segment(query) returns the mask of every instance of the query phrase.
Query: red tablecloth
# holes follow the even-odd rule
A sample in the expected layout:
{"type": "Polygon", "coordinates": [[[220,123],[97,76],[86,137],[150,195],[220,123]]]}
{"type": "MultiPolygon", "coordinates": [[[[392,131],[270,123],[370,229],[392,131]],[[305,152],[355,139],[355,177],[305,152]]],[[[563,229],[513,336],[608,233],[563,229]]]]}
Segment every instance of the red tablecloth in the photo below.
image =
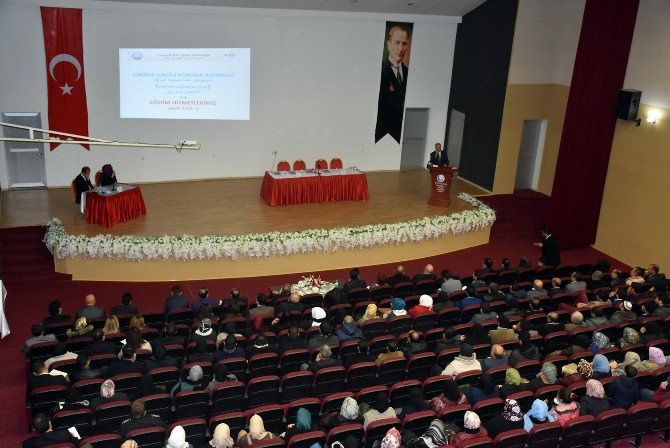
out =
{"type": "Polygon", "coordinates": [[[275,178],[268,172],[266,172],[262,183],[260,195],[270,206],[279,206],[310,203],[316,203],[361,200],[367,200],[369,196],[366,173],[297,177],[275,178]]]}
{"type": "Polygon", "coordinates": [[[128,221],[142,215],[146,215],[146,210],[141,191],[139,187],[134,188],[110,195],[102,195],[95,192],[86,193],[86,204],[85,213],[87,221],[92,224],[98,224],[102,226],[110,228],[119,223],[128,221]]]}

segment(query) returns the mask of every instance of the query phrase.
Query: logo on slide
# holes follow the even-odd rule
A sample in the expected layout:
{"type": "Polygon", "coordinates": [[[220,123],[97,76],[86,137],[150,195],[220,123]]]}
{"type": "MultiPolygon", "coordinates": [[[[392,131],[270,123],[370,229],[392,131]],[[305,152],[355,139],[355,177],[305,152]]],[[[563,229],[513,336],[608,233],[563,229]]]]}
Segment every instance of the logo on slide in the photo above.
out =
{"type": "Polygon", "coordinates": [[[232,52],[228,53],[224,53],[224,57],[230,59],[230,58],[234,58],[236,57],[236,53],[232,52]]]}
{"type": "Polygon", "coordinates": [[[132,58],[135,60],[141,60],[143,58],[143,54],[140,52],[133,52],[132,54],[132,58]]]}
{"type": "Polygon", "coordinates": [[[437,181],[440,182],[444,182],[445,180],[445,176],[442,174],[438,174],[436,178],[437,181]]]}

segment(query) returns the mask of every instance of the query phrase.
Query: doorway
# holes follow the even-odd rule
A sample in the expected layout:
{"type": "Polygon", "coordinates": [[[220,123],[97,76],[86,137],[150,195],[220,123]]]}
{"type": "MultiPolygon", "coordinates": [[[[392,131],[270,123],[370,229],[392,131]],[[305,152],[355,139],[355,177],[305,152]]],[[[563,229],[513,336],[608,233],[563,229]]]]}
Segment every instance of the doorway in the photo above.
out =
{"type": "Polygon", "coordinates": [[[429,112],[427,108],[407,108],[405,112],[401,157],[400,169],[405,170],[420,169],[425,167],[427,161],[426,154],[426,138],[429,112]]]}
{"type": "Polygon", "coordinates": [[[448,136],[448,140],[446,143],[447,154],[449,159],[450,165],[456,167],[460,166],[460,160],[462,147],[465,119],[465,114],[457,110],[453,109],[450,112],[448,136]]]}
{"type": "Polygon", "coordinates": [[[520,189],[527,189],[536,190],[538,186],[539,177],[544,145],[546,133],[547,119],[535,119],[533,120],[524,120],[520,145],[515,185],[515,190],[520,189]]]}
{"type": "MultiPolygon", "coordinates": [[[[35,188],[46,187],[46,175],[44,151],[45,145],[42,143],[5,141],[5,155],[8,175],[7,184],[9,188],[35,188]]],[[[2,122],[37,128],[41,128],[41,114],[29,112],[7,112],[2,114],[2,122]]],[[[5,126],[2,131],[5,138],[29,138],[29,130],[14,128],[5,126]]],[[[36,133],[35,138],[42,138],[40,133],[36,133]]]]}

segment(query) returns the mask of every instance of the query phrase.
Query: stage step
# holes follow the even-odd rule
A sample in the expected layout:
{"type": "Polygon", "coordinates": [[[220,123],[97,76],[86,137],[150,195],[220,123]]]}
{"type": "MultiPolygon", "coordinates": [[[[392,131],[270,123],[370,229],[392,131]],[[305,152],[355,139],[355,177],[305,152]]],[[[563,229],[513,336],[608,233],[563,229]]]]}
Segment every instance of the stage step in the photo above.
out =
{"type": "Polygon", "coordinates": [[[490,241],[523,238],[539,238],[541,228],[546,225],[549,209],[550,197],[531,190],[517,190],[513,194],[497,195],[480,197],[480,199],[495,210],[497,218],[491,230],[490,241]]]}

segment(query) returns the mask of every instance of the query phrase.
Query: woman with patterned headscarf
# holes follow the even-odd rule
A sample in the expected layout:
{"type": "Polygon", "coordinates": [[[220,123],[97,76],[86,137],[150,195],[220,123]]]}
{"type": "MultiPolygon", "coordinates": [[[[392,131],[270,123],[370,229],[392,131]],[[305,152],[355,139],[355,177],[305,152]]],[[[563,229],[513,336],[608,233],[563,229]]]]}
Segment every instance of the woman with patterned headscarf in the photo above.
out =
{"type": "Polygon", "coordinates": [[[364,314],[363,315],[359,320],[360,325],[361,324],[368,320],[378,318],[378,314],[377,305],[375,304],[368,304],[364,314]]]}
{"type": "Polygon", "coordinates": [[[523,419],[524,415],[521,410],[520,406],[516,400],[506,398],[502,414],[496,414],[486,422],[484,424],[490,438],[493,439],[500,433],[516,429],[523,429],[524,424],[523,419]]]}
{"type": "Polygon", "coordinates": [[[604,334],[597,331],[592,334],[592,340],[591,344],[589,348],[594,355],[601,350],[609,348],[611,345],[609,338],[604,334]]]}
{"type": "Polygon", "coordinates": [[[630,345],[640,344],[640,335],[635,329],[630,327],[626,327],[623,332],[623,336],[619,342],[620,348],[622,349],[630,345]]]}
{"type": "Polygon", "coordinates": [[[350,424],[360,424],[362,420],[359,414],[359,406],[355,399],[351,397],[346,397],[342,403],[339,413],[335,412],[329,415],[323,417],[321,425],[325,431],[329,430],[335,427],[350,424]]]}
{"type": "Polygon", "coordinates": [[[401,443],[401,439],[400,432],[395,428],[391,428],[384,437],[381,442],[381,448],[399,448],[401,443]]]}
{"type": "Polygon", "coordinates": [[[114,383],[111,379],[107,379],[101,384],[100,389],[100,397],[97,397],[90,401],[90,407],[93,412],[101,405],[107,403],[115,401],[129,401],[128,397],[125,393],[121,392],[116,392],[114,383]]]}
{"type": "Polygon", "coordinates": [[[428,448],[435,448],[449,444],[450,437],[455,434],[455,430],[454,425],[447,425],[438,419],[434,419],[424,434],[420,437],[428,448]]]}
{"type": "Polygon", "coordinates": [[[487,437],[489,432],[481,425],[481,421],[478,415],[474,412],[470,411],[466,411],[464,418],[464,423],[463,430],[455,434],[450,443],[452,445],[457,446],[470,439],[478,437],[487,437]]]}
{"type": "Polygon", "coordinates": [[[595,417],[600,414],[600,413],[610,409],[610,403],[608,399],[605,395],[604,389],[599,380],[589,379],[586,384],[586,393],[580,400],[580,415],[590,415],[595,417]]]}

